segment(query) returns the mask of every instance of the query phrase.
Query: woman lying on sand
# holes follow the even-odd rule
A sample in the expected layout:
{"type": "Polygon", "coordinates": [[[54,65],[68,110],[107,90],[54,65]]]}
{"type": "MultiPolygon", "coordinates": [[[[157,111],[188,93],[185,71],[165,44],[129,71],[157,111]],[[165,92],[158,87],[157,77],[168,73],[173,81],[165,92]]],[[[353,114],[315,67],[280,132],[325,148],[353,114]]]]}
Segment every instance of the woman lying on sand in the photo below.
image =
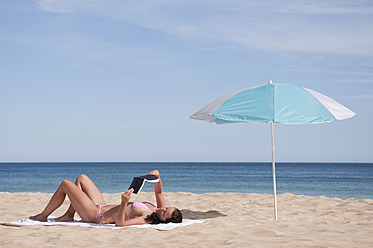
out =
{"type": "MultiPolygon", "coordinates": [[[[54,194],[45,208],[40,214],[30,217],[30,219],[46,222],[49,215],[59,207],[61,206],[64,201],[66,194],[69,198],[71,203],[65,214],[52,221],[72,221],[76,211],[84,222],[103,224],[116,224],[116,226],[125,226],[147,224],[153,224],[173,222],[179,224],[182,220],[182,215],[179,209],[172,207],[166,207],[166,205],[162,191],[162,184],[161,180],[154,184],[154,190],[157,203],[157,207],[148,202],[128,202],[134,189],[130,189],[121,195],[121,205],[107,205],[105,202],[101,193],[93,182],[85,175],[81,175],[76,178],[75,184],[65,179],[54,194]]],[[[157,176],[160,179],[159,170],[154,170],[148,174],[157,176]]]]}

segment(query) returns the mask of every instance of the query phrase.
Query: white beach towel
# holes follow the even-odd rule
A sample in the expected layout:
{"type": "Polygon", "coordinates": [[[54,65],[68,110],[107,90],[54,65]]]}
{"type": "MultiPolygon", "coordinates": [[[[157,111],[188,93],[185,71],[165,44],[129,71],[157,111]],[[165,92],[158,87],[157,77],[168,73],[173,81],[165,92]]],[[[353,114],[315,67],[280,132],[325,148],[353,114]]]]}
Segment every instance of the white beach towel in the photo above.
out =
{"type": "Polygon", "coordinates": [[[32,220],[28,218],[8,223],[2,223],[3,225],[14,226],[25,226],[40,225],[51,226],[55,225],[70,226],[74,226],[94,228],[102,228],[119,229],[131,227],[140,228],[150,228],[159,230],[163,231],[167,231],[172,230],[177,227],[187,226],[196,223],[203,223],[205,220],[183,220],[182,223],[172,223],[162,224],[150,225],[152,224],[137,225],[125,227],[118,227],[113,224],[103,224],[87,223],[76,219],[72,222],[48,222],[56,218],[54,217],[49,217],[47,222],[43,222],[32,220]]]}

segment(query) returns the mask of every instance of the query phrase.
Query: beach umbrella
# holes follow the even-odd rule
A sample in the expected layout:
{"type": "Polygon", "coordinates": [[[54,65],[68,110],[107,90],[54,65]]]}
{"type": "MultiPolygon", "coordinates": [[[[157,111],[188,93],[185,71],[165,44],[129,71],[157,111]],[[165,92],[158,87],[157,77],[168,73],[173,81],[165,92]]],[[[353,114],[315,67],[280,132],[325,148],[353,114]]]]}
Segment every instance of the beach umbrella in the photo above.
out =
{"type": "Polygon", "coordinates": [[[190,118],[205,121],[212,123],[221,124],[243,122],[271,123],[272,156],[273,191],[274,195],[274,210],[275,220],[277,220],[277,200],[276,185],[275,162],[274,135],[274,123],[291,124],[314,124],[330,122],[336,120],[341,120],[353,117],[355,113],[332,99],[318,92],[291,84],[275,83],[270,82],[267,84],[241,90],[228,94],[212,102],[197,112],[190,116],[190,118]]]}

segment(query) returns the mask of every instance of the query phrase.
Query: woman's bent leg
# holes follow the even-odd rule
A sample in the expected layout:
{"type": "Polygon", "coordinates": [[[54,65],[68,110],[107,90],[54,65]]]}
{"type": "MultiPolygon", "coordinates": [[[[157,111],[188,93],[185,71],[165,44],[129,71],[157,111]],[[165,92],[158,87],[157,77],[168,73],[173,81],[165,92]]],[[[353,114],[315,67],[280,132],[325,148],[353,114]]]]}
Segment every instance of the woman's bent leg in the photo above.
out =
{"type": "Polygon", "coordinates": [[[70,200],[72,207],[79,215],[82,219],[83,221],[88,222],[94,222],[96,221],[95,216],[96,216],[98,212],[98,208],[94,202],[90,199],[86,193],[81,190],[78,186],[73,183],[69,181],[68,181],[62,185],[62,189],[68,196],[70,200]]]}
{"type": "Polygon", "coordinates": [[[80,216],[84,221],[90,222],[95,220],[94,218],[98,212],[96,204],[76,185],[68,180],[64,180],[59,187],[43,211],[43,212],[38,215],[31,217],[31,219],[42,221],[47,221],[47,217],[60,206],[61,206],[65,198],[66,194],[67,194],[70,200],[72,207],[80,216]]]}
{"type": "Polygon", "coordinates": [[[59,207],[61,206],[64,201],[66,194],[66,193],[62,191],[62,186],[65,181],[63,181],[58,188],[51,198],[49,202],[45,208],[40,214],[33,216],[29,217],[34,220],[42,221],[46,222],[49,215],[59,207]]]}
{"type": "Polygon", "coordinates": [[[101,193],[97,187],[88,176],[87,176],[83,174],[79,176],[78,176],[75,183],[96,205],[106,205],[105,201],[101,193]]]}
{"type": "MultiPolygon", "coordinates": [[[[101,193],[96,186],[87,175],[81,174],[83,175],[78,176],[75,182],[75,185],[87,195],[95,204],[96,205],[106,205],[101,193]]],[[[58,218],[52,221],[60,222],[73,221],[75,210],[71,203],[68,209],[65,214],[58,218]]]]}

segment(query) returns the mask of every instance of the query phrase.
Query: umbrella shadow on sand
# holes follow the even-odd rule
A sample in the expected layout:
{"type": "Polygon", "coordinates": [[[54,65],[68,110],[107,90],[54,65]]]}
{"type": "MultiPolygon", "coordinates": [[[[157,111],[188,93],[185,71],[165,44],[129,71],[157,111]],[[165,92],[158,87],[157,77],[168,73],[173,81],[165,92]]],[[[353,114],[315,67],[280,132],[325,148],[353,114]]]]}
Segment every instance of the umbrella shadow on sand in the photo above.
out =
{"type": "Polygon", "coordinates": [[[183,218],[188,219],[196,220],[201,219],[208,219],[212,218],[223,217],[227,216],[227,215],[215,210],[210,210],[205,212],[199,211],[194,211],[186,209],[182,209],[184,210],[181,210],[183,217],[183,218]]]}

